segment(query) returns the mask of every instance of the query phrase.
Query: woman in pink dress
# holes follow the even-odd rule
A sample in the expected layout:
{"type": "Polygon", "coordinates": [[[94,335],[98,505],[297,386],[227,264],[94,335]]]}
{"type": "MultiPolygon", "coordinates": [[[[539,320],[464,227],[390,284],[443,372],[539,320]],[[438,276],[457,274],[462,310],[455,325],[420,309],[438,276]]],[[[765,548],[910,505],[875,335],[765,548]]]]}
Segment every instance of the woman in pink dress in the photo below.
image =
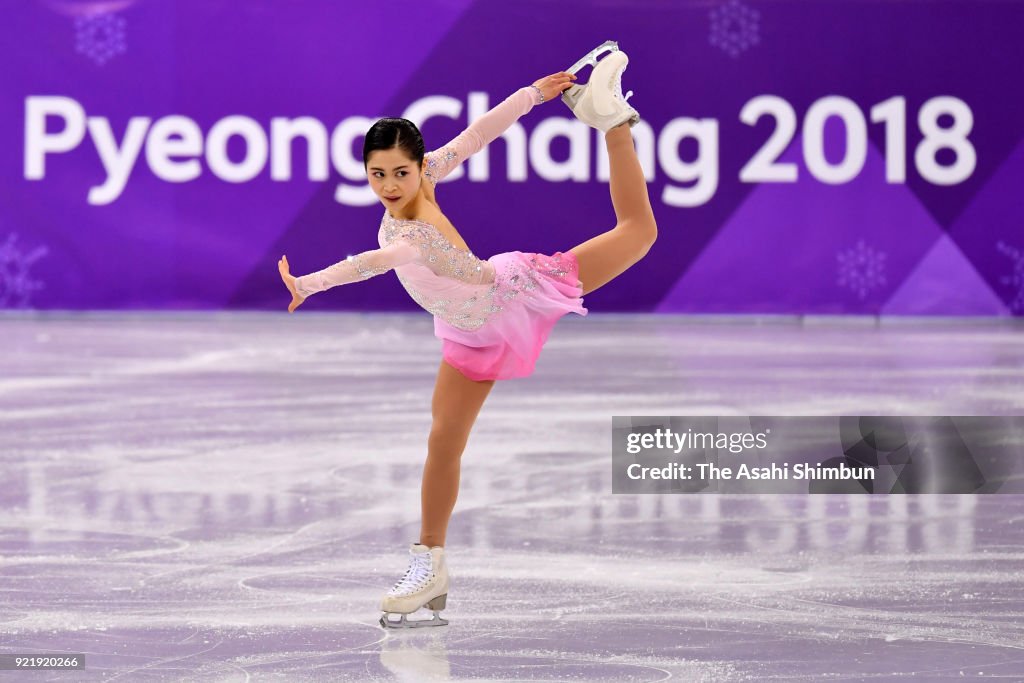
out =
{"type": "Polygon", "coordinates": [[[413,299],[434,316],[435,335],[442,340],[443,354],[432,399],[432,422],[421,492],[422,524],[419,542],[411,545],[409,570],[383,598],[381,626],[445,625],[438,612],[445,607],[449,582],[444,547],[446,530],[458,493],[461,456],[478,413],[496,380],[529,376],[556,321],[569,312],[586,315],[582,297],[604,285],[641,259],[656,241],[657,227],[630,130],[640,117],[622,95],[620,81],[629,59],[612,40],[605,42],[567,71],[552,74],[516,91],[441,148],[424,154],[424,142],[416,126],[406,119],[385,118],[376,122],[365,136],[363,157],[370,185],[385,207],[378,235],[379,249],[366,251],[314,273],[294,278],[283,255],[278,269],[292,297],[288,309],[291,313],[312,293],[393,271],[413,299]],[[484,261],[476,257],[440,208],[435,195],[436,183],[536,105],[553,100],[557,94],[583,122],[603,132],[610,162],[610,193],[617,221],[613,228],[565,251],[549,255],[516,251],[498,254],[484,261]],[[410,621],[405,617],[423,606],[434,612],[432,620],[410,621]],[[594,67],[586,85],[575,84],[576,72],[588,64],[594,67]],[[598,62],[597,56],[607,50],[611,53],[598,62]]]}

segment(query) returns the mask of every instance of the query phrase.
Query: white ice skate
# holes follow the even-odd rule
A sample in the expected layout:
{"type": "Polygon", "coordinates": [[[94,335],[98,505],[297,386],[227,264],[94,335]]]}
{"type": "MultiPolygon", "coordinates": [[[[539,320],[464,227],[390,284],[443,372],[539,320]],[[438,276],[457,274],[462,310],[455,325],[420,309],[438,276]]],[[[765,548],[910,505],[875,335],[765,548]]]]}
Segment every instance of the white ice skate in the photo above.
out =
{"type": "Polygon", "coordinates": [[[415,542],[410,549],[410,564],[405,574],[383,598],[381,608],[384,613],[379,622],[384,628],[407,628],[448,625],[448,621],[440,617],[439,612],[445,608],[449,582],[446,559],[443,546],[429,547],[415,542]],[[433,619],[408,620],[407,615],[414,613],[423,606],[433,611],[433,619]],[[396,620],[389,619],[389,614],[397,614],[400,618],[396,620]]]}
{"type": "Polygon", "coordinates": [[[562,93],[561,98],[577,118],[592,127],[605,132],[627,121],[631,128],[641,120],[638,112],[626,102],[634,92],[630,91],[623,97],[621,89],[621,76],[628,64],[628,56],[618,48],[617,42],[609,40],[593,50],[568,69],[569,73],[574,74],[589,64],[593,66],[588,82],[584,85],[574,84],[562,93]],[[597,56],[607,50],[612,53],[597,62],[597,56]]]}

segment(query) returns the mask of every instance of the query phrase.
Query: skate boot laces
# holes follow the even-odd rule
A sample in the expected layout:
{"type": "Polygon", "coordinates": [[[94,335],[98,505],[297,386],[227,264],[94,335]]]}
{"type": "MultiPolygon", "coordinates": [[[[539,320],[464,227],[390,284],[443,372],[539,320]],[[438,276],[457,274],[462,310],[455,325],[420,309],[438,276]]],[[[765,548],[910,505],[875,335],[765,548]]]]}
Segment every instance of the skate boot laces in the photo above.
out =
{"type": "Polygon", "coordinates": [[[614,82],[614,91],[617,98],[623,102],[626,102],[633,95],[633,91],[631,89],[624,97],[621,88],[621,80],[622,74],[625,68],[618,70],[615,75],[614,82]]]}
{"type": "Polygon", "coordinates": [[[430,553],[419,553],[412,556],[411,563],[405,574],[389,592],[389,595],[402,595],[414,593],[425,587],[432,575],[430,553]]]}

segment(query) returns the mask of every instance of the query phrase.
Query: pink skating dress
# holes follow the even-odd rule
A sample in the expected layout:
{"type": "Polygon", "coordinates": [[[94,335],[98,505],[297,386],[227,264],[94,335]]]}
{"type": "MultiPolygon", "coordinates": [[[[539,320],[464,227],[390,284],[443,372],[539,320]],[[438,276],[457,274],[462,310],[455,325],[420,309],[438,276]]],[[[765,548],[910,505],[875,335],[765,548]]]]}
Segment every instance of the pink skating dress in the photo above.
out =
{"type": "MultiPolygon", "coordinates": [[[[362,252],[317,272],[296,278],[297,293],[304,297],[335,286],[366,279],[393,270],[413,300],[434,316],[435,336],[442,340],[444,359],[465,376],[476,381],[530,376],[543,346],[556,322],[569,312],[585,315],[576,257],[570,252],[557,252],[551,255],[516,251],[496,254],[485,261],[451,243],[434,225],[421,221],[395,218],[385,211],[378,234],[379,249],[362,252]]],[[[444,146],[425,155],[425,175],[434,186],[464,160],[480,150],[539,102],[539,91],[529,85],[516,91],[444,146]]]]}

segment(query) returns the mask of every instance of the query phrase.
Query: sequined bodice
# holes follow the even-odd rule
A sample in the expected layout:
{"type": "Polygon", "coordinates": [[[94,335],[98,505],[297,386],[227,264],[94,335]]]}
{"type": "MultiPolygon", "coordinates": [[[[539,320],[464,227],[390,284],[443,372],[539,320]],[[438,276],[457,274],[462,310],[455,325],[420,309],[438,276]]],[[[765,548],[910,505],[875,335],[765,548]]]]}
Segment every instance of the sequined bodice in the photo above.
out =
{"type": "Polygon", "coordinates": [[[379,229],[378,240],[381,248],[391,244],[397,239],[401,239],[420,249],[421,262],[437,275],[456,279],[473,284],[491,283],[494,279],[493,269],[488,262],[477,258],[471,251],[459,248],[453,244],[432,224],[414,219],[398,219],[385,212],[379,229]]]}
{"type": "Polygon", "coordinates": [[[419,258],[394,268],[396,275],[413,300],[430,313],[461,329],[475,330],[485,323],[492,313],[500,311],[501,307],[493,304],[495,276],[494,267],[488,261],[477,258],[471,251],[457,247],[446,238],[437,227],[427,222],[410,219],[398,219],[385,212],[377,236],[382,248],[399,241],[414,245],[419,251],[419,258]]]}

